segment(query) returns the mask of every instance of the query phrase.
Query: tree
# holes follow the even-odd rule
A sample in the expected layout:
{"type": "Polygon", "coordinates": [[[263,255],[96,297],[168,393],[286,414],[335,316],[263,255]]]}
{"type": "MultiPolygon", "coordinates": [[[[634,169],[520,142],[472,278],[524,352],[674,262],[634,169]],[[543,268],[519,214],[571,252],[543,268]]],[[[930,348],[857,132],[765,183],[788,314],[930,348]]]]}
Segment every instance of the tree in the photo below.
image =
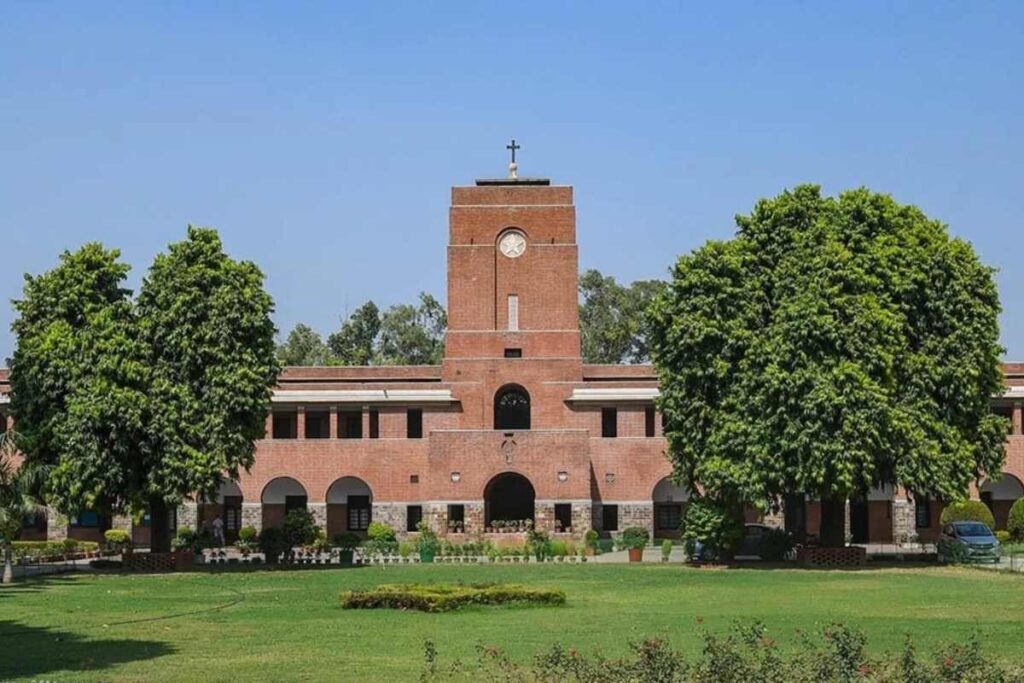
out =
{"type": "Polygon", "coordinates": [[[344,322],[339,330],[328,337],[327,345],[336,362],[342,365],[369,365],[374,356],[375,344],[381,326],[380,311],[373,301],[369,301],[359,308],[344,322]]]}
{"type": "Polygon", "coordinates": [[[13,303],[19,316],[12,325],[17,344],[11,363],[11,410],[17,422],[21,449],[25,456],[24,467],[43,473],[41,487],[49,504],[68,514],[91,508],[104,513],[118,512],[139,504],[138,493],[145,479],[143,460],[149,417],[148,397],[149,373],[143,346],[139,343],[130,292],[122,286],[129,268],[119,261],[119,253],[91,242],[75,252],[64,252],[57,267],[37,277],[26,276],[23,298],[13,303]]]}
{"type": "Polygon", "coordinates": [[[282,366],[322,366],[332,364],[332,356],[318,333],[305,324],[298,323],[289,334],[285,342],[277,347],[277,356],[282,366]]]}
{"type": "Polygon", "coordinates": [[[602,275],[598,270],[588,270],[580,276],[579,289],[582,300],[580,307],[580,323],[583,360],[589,363],[643,363],[649,361],[645,312],[653,298],[664,288],[665,283],[656,280],[638,281],[627,287],[618,284],[613,277],[602,275]]]}
{"type": "Polygon", "coordinates": [[[151,375],[149,394],[151,410],[145,468],[144,492],[150,503],[152,547],[157,552],[169,549],[168,509],[190,494],[211,495],[218,489],[226,472],[236,478],[240,469],[252,466],[256,440],[263,438],[272,389],[280,369],[275,353],[272,300],[263,287],[263,275],[254,263],[234,260],[226,255],[216,231],[189,226],[186,239],[157,256],[142,285],[138,300],[139,336],[144,344],[151,375]]]}
{"type": "Polygon", "coordinates": [[[419,306],[404,304],[392,306],[381,316],[380,335],[375,354],[375,363],[382,365],[409,365],[438,364],[442,360],[444,348],[444,337],[447,324],[446,313],[440,303],[429,294],[421,293],[419,306]]]}
{"type": "Polygon", "coordinates": [[[30,488],[29,475],[32,470],[15,468],[14,458],[17,451],[15,438],[13,432],[0,433],[0,541],[4,555],[3,584],[9,584],[13,581],[12,544],[22,529],[24,517],[39,512],[39,505],[29,493],[30,488]]]}
{"type": "Polygon", "coordinates": [[[844,500],[886,483],[946,501],[964,497],[972,480],[1001,470],[1007,421],[991,413],[989,399],[1002,388],[997,316],[1000,310],[992,269],[982,265],[968,243],[950,237],[944,225],[886,196],[859,189],[829,199],[816,186],[803,186],[757,203],[751,215],[737,217],[738,232],[731,241],[711,242],[678,260],[668,289],[655,299],[650,311],[652,353],[661,385],[660,407],[676,479],[724,507],[750,503],[764,508],[788,492],[806,492],[822,502],[821,541],[826,545],[844,544],[844,500]]]}

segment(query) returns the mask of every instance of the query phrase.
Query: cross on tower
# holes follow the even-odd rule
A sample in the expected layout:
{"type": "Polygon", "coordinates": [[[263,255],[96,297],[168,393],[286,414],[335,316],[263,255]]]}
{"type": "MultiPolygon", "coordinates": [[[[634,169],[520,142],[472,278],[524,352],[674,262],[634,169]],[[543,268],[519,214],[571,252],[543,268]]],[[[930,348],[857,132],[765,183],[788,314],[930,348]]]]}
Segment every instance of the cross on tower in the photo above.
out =
{"type": "Polygon", "coordinates": [[[516,163],[516,150],[521,148],[521,146],[516,144],[515,139],[512,139],[510,144],[505,147],[511,151],[511,163],[514,164],[516,163]]]}

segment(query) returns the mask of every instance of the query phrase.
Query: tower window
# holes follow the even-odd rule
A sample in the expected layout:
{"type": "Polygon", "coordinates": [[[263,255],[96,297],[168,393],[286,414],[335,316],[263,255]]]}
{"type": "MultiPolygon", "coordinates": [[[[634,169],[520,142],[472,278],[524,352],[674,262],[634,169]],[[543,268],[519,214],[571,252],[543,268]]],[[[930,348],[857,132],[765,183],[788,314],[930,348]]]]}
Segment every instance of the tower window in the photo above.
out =
{"type": "Polygon", "coordinates": [[[508,295],[508,331],[519,331],[519,302],[518,295],[508,295]]]}
{"type": "Polygon", "coordinates": [[[407,410],[407,438],[414,439],[419,439],[423,437],[423,413],[422,409],[413,409],[411,408],[407,410]]]}
{"type": "Polygon", "coordinates": [[[617,408],[611,407],[602,408],[601,414],[602,424],[602,437],[609,438],[613,438],[617,437],[617,408]]]}
{"type": "Polygon", "coordinates": [[[497,393],[494,404],[494,429],[523,430],[530,429],[530,398],[526,390],[517,385],[510,385],[503,388],[497,393]]]}
{"type": "Polygon", "coordinates": [[[655,437],[655,428],[656,422],[655,409],[653,405],[649,405],[645,407],[645,437],[655,437]]]}
{"type": "Polygon", "coordinates": [[[506,348],[504,351],[504,358],[522,358],[522,348],[506,348]]]}

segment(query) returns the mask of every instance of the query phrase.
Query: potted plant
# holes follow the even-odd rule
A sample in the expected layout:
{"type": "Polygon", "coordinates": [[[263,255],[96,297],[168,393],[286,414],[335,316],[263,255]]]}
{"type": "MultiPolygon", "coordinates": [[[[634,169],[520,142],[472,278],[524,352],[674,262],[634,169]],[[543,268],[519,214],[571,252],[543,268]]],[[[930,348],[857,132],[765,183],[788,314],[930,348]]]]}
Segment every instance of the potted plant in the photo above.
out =
{"type": "Polygon", "coordinates": [[[662,562],[668,562],[672,551],[672,543],[669,539],[664,539],[661,545],[661,558],[662,562]]]}
{"type": "Polygon", "coordinates": [[[649,540],[649,534],[646,528],[639,527],[629,527],[624,530],[618,540],[617,545],[621,548],[627,549],[630,562],[641,562],[643,551],[649,540]]]}
{"type": "Polygon", "coordinates": [[[354,549],[360,545],[360,538],[356,534],[349,532],[335,535],[333,539],[333,544],[338,550],[338,556],[340,564],[352,564],[354,559],[354,549]]]}
{"type": "Polygon", "coordinates": [[[419,536],[416,542],[417,548],[421,563],[433,563],[439,548],[439,542],[437,534],[430,527],[425,521],[420,521],[417,525],[417,529],[419,536]]]}

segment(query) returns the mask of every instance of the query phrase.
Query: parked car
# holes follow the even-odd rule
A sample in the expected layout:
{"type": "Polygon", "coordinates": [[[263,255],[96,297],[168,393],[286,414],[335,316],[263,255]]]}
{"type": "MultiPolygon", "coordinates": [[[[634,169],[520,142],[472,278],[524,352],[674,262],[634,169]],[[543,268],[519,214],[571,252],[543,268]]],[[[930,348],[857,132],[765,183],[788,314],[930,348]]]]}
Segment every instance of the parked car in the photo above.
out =
{"type": "Polygon", "coordinates": [[[982,522],[970,521],[959,521],[950,523],[943,527],[937,544],[939,560],[943,562],[951,561],[972,562],[983,562],[988,561],[998,563],[1000,559],[1000,543],[988,526],[982,522]]]}

